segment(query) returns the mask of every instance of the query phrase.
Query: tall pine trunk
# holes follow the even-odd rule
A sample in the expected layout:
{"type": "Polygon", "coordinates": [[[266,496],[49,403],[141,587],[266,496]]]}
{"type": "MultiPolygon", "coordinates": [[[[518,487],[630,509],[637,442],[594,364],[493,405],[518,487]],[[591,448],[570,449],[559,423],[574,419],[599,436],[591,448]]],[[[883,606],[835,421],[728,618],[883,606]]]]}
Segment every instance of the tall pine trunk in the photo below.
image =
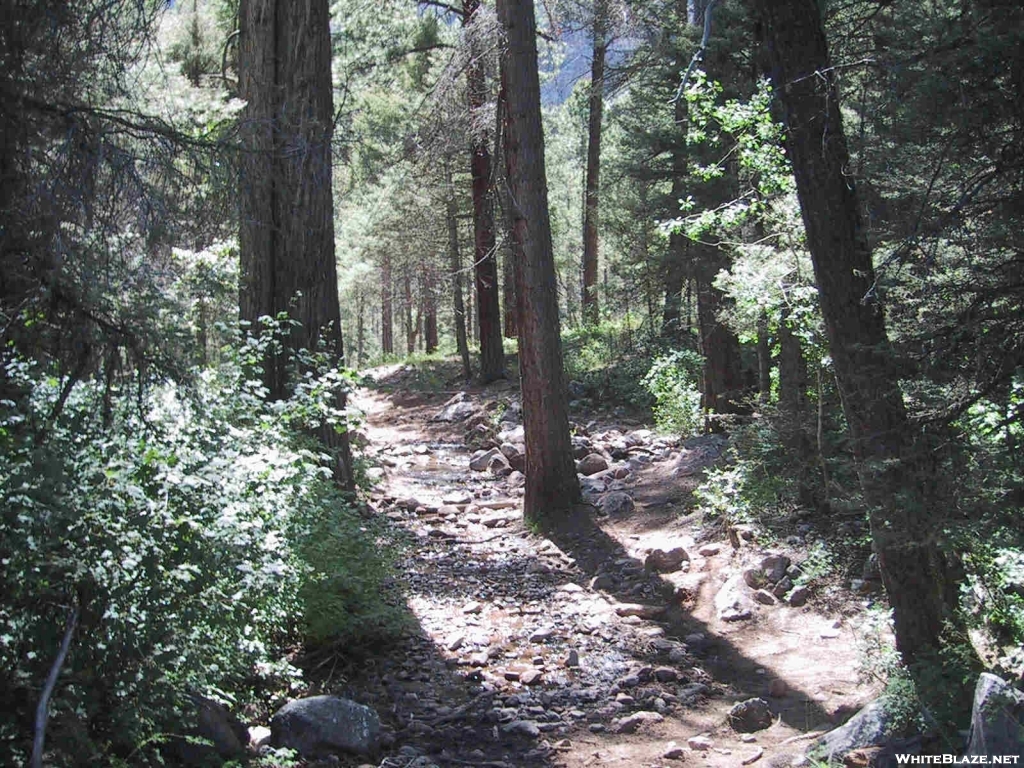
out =
{"type": "Polygon", "coordinates": [[[463,0],[463,18],[470,44],[471,60],[467,73],[471,129],[471,169],[475,250],[474,265],[481,358],[481,380],[485,383],[506,377],[503,344],[500,323],[501,317],[497,268],[492,168],[488,131],[484,126],[487,89],[482,47],[477,39],[477,14],[480,8],[480,0],[463,0]]]}
{"type": "MultiPolygon", "coordinates": [[[[247,103],[240,126],[245,147],[240,176],[240,317],[255,324],[259,317],[286,313],[301,324],[289,330],[286,344],[292,349],[316,349],[320,341],[341,364],[344,360],[334,243],[331,141],[334,121],[328,0],[242,0],[239,7],[240,31],[240,91],[247,103]]],[[[347,488],[354,488],[348,436],[324,427],[321,436],[339,459],[334,471],[347,488]]],[[[284,354],[272,355],[265,363],[265,381],[271,398],[280,399],[289,396],[288,360],[284,354]]],[[[344,408],[344,395],[335,405],[344,408]]]]}
{"type": "Polygon", "coordinates": [[[939,547],[936,501],[929,493],[934,472],[915,450],[915,435],[907,416],[890,355],[882,309],[878,301],[872,258],[859,209],[840,112],[838,93],[817,0],[756,0],[772,64],[772,78],[785,115],[787,152],[792,162],[808,246],[812,258],[829,347],[867,503],[873,544],[893,613],[897,647],[908,664],[937,652],[945,622],[953,617],[958,593],[953,572],[939,547]]]}
{"type": "Polygon", "coordinates": [[[548,205],[536,43],[536,28],[532,0],[498,0],[498,11],[507,35],[508,48],[502,59],[502,89],[506,98],[507,120],[505,150],[507,175],[511,193],[512,234],[515,262],[521,386],[526,448],[526,479],[524,519],[538,523],[553,522],[581,499],[569,432],[567,399],[562,358],[556,280],[548,205]]]}

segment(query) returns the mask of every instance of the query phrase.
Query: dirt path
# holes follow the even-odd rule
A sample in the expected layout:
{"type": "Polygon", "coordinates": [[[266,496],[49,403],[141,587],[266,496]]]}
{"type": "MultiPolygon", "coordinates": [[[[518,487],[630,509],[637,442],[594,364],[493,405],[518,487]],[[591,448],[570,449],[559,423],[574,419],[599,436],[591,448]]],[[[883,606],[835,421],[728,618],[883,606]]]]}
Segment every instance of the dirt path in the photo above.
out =
{"type": "MultiPolygon", "coordinates": [[[[766,554],[756,537],[737,548],[702,531],[697,516],[682,513],[696,480],[683,465],[689,454],[641,431],[607,471],[585,482],[595,501],[614,493],[629,495],[637,506],[602,516],[584,506],[548,537],[532,533],[521,524],[521,490],[516,473],[469,470],[472,441],[486,442],[497,424],[508,436],[516,428],[515,391],[509,384],[465,393],[452,421],[435,420],[454,393],[420,395],[404,391],[401,368],[379,371],[384,390],[364,390],[357,403],[366,413],[367,454],[382,478],[372,505],[407,534],[410,544],[401,566],[403,586],[417,628],[403,643],[347,677],[347,689],[378,709],[386,728],[387,766],[639,766],[668,766],[697,761],[708,766],[789,765],[807,747],[807,733],[826,729],[870,699],[874,692],[857,681],[854,629],[860,617],[856,602],[846,602],[845,615],[822,612],[813,599],[805,606],[750,604],[750,619],[721,621],[715,599],[727,579],[761,563],[766,554]],[[770,708],[773,724],[748,735],[733,730],[726,717],[734,703],[761,696],[770,708]],[[662,574],[644,567],[649,552],[683,547],[689,558],[680,569],[662,574]],[[706,743],[692,748],[690,738],[702,735],[706,743]]],[[[590,424],[593,445],[620,437],[636,427],[610,432],[607,424],[590,424]]],[[[801,560],[796,540],[774,551],[801,560]]]]}

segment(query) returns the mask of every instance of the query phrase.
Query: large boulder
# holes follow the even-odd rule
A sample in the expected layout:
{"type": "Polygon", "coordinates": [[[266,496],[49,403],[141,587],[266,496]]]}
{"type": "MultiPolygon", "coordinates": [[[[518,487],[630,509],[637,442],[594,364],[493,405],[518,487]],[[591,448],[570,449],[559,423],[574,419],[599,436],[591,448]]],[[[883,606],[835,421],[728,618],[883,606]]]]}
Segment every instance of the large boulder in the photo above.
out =
{"type": "Polygon", "coordinates": [[[970,756],[1021,755],[1024,751],[1024,693],[1012,687],[1000,678],[989,673],[982,673],[976,683],[969,740],[966,754],[970,756]]]}
{"type": "Polygon", "coordinates": [[[374,754],[379,747],[380,725],[378,716],[373,709],[343,698],[323,695],[291,701],[275,713],[270,724],[272,735],[271,742],[274,747],[287,747],[295,750],[304,756],[317,756],[340,751],[362,755],[374,754]]]}
{"type": "Polygon", "coordinates": [[[895,726],[896,709],[884,696],[868,704],[843,725],[825,734],[808,750],[809,754],[829,762],[840,760],[852,751],[873,746],[886,744],[894,734],[895,726]]]}

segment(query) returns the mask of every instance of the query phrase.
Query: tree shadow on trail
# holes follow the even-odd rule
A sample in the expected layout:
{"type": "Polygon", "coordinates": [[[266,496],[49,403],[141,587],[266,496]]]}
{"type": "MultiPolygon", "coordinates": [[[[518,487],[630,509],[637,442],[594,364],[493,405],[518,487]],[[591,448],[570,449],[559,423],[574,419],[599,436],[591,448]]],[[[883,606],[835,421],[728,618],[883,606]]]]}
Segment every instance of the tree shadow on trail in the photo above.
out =
{"type": "Polygon", "coordinates": [[[706,638],[689,649],[701,659],[701,665],[716,681],[727,685],[735,692],[737,701],[755,697],[767,698],[774,716],[790,727],[802,731],[824,726],[832,727],[830,715],[809,692],[803,691],[780,675],[787,688],[784,696],[768,698],[767,689],[771,676],[765,674],[764,664],[746,656],[730,641],[684,608],[675,585],[657,573],[646,570],[643,563],[624,548],[622,544],[603,530],[594,520],[592,507],[583,503],[556,520],[545,525],[544,532],[558,547],[575,560],[576,567],[589,577],[606,574],[611,570],[630,573],[633,577],[615,582],[604,580],[608,585],[603,591],[622,603],[646,603],[638,594],[657,596],[655,605],[666,607],[656,620],[669,637],[680,638],[699,633],[706,638]]]}

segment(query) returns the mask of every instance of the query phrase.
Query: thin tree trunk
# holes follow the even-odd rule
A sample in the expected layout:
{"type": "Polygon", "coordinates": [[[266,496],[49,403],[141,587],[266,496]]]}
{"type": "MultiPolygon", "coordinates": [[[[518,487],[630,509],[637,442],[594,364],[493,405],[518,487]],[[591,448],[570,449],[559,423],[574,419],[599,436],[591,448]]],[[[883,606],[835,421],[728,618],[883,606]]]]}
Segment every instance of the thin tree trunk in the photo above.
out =
{"type": "Polygon", "coordinates": [[[469,104],[471,119],[471,168],[475,250],[474,265],[481,361],[480,378],[485,383],[506,377],[503,344],[500,324],[501,316],[497,267],[491,156],[487,129],[484,125],[484,109],[487,99],[487,87],[482,48],[477,39],[477,13],[480,7],[480,0],[463,0],[463,18],[470,44],[471,61],[467,71],[469,104]]]}
{"type": "Polygon", "coordinates": [[[584,204],[581,315],[583,324],[596,325],[600,319],[598,291],[600,166],[605,61],[608,43],[608,15],[607,0],[595,0],[594,7],[592,60],[589,105],[587,157],[584,204]]]}
{"type": "Polygon", "coordinates": [[[464,379],[468,381],[472,376],[472,371],[467,336],[466,323],[467,315],[463,299],[463,285],[457,216],[458,212],[454,186],[449,165],[446,160],[444,167],[446,188],[446,218],[448,237],[449,270],[452,276],[453,310],[457,348],[462,361],[464,379]]]}
{"type": "Polygon", "coordinates": [[[936,523],[936,502],[928,491],[935,483],[934,470],[914,452],[914,439],[890,357],[882,310],[878,301],[872,258],[859,209],[842,122],[837,89],[817,0],[756,0],[772,62],[772,78],[785,115],[787,153],[792,161],[808,246],[812,258],[830,351],[866,499],[875,552],[893,611],[896,643],[907,665],[938,651],[945,623],[953,618],[958,595],[955,573],[939,547],[942,525],[936,523]]]}
{"type": "Polygon", "coordinates": [[[569,433],[567,398],[562,358],[556,282],[547,195],[536,44],[536,28],[532,0],[498,0],[498,12],[507,34],[508,50],[502,59],[502,89],[506,96],[507,120],[505,155],[513,218],[521,386],[526,448],[526,483],[523,514],[528,522],[552,522],[569,510],[581,497],[569,433]]]}
{"type": "Polygon", "coordinates": [[[762,404],[769,403],[771,395],[771,370],[772,364],[768,328],[768,318],[766,313],[762,311],[758,318],[757,329],[756,349],[758,362],[758,401],[762,404]]]}
{"type": "MultiPolygon", "coordinates": [[[[708,414],[721,414],[738,413],[743,409],[740,400],[743,393],[744,385],[740,363],[739,341],[735,334],[719,317],[724,301],[724,294],[713,285],[713,280],[725,263],[724,255],[717,249],[700,244],[691,244],[691,250],[695,252],[696,271],[697,315],[701,341],[701,352],[704,359],[704,407],[708,414]]],[[[720,421],[711,420],[708,425],[714,429],[722,429],[720,421]]]]}
{"type": "Polygon", "coordinates": [[[365,359],[365,295],[363,290],[359,289],[357,293],[357,334],[357,341],[356,364],[358,368],[363,366],[365,359]]]}
{"type": "Polygon", "coordinates": [[[389,355],[394,353],[393,305],[392,281],[393,282],[391,254],[385,249],[382,257],[381,270],[381,346],[383,355],[389,355]]]}
{"type": "Polygon", "coordinates": [[[411,270],[410,266],[406,264],[403,271],[403,294],[404,298],[403,315],[406,334],[407,348],[407,354],[411,355],[416,351],[415,347],[416,343],[417,331],[416,325],[413,318],[413,304],[411,270]]]}

